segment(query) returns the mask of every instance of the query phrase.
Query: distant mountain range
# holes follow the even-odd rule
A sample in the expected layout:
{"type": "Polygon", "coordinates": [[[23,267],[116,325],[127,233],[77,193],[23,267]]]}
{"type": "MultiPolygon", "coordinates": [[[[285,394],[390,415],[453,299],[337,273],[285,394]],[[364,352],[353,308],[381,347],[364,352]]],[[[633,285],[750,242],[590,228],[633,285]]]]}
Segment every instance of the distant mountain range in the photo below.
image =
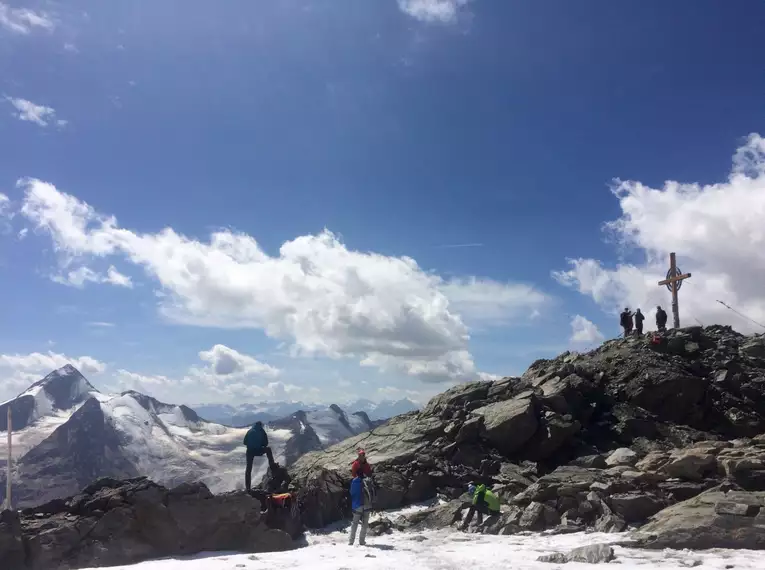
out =
{"type": "MultiPolygon", "coordinates": [[[[186,406],[163,403],[147,395],[132,391],[116,394],[102,394],[73,366],[67,365],[43,378],[17,397],[0,405],[0,500],[4,500],[7,422],[7,408],[11,407],[13,416],[14,506],[23,507],[74,494],[98,477],[108,476],[121,478],[145,475],[163,484],[172,486],[186,481],[203,480],[215,493],[243,487],[244,453],[242,441],[247,428],[213,422],[186,406]]],[[[273,406],[274,419],[265,419],[271,447],[278,463],[289,464],[305,452],[319,449],[370,429],[379,423],[370,419],[365,412],[346,414],[340,407],[333,405],[326,408],[304,410],[273,406]],[[286,412],[277,418],[276,412],[286,412]]],[[[256,462],[252,480],[257,483],[268,468],[265,460],[256,462]]],[[[237,425],[249,425],[249,420],[237,425]]]]}
{"type": "MultiPolygon", "coordinates": [[[[324,406],[299,402],[265,402],[258,404],[244,404],[237,406],[233,406],[225,404],[203,404],[193,407],[199,416],[216,423],[239,427],[250,425],[256,421],[270,422],[295,413],[299,411],[308,412],[325,409],[324,406]]],[[[342,408],[355,412],[363,412],[373,421],[385,420],[398,415],[419,409],[419,405],[411,400],[403,399],[396,401],[382,401],[377,403],[366,399],[359,399],[344,404],[342,408]]]]}

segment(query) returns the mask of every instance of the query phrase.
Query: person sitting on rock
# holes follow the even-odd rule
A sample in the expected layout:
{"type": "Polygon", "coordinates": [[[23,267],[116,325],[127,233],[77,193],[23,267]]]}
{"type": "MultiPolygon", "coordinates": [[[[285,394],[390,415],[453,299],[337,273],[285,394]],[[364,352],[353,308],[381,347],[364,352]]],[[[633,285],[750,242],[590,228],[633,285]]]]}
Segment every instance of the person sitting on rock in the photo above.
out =
{"type": "Polygon", "coordinates": [[[367,461],[366,457],[365,450],[359,448],[357,458],[353,463],[351,469],[351,473],[354,478],[359,476],[364,477],[371,477],[373,473],[371,466],[367,461]]]}
{"type": "Polygon", "coordinates": [[[500,505],[498,497],[489,489],[483,484],[477,485],[470,483],[468,486],[468,492],[472,497],[472,504],[461,527],[461,530],[466,530],[472,520],[473,517],[477,512],[479,525],[483,522],[483,515],[492,516],[500,514],[500,505]]]}
{"type": "Polygon", "coordinates": [[[271,448],[268,445],[268,437],[261,421],[256,421],[252,428],[249,429],[244,438],[243,442],[247,449],[246,454],[245,488],[248,493],[251,489],[251,477],[254,458],[266,455],[272,472],[278,468],[278,464],[274,460],[271,448]]]}
{"type": "Polygon", "coordinates": [[[352,479],[350,486],[351,505],[353,516],[348,545],[353,545],[355,540],[357,530],[360,522],[361,528],[359,535],[359,545],[364,546],[372,507],[372,493],[368,491],[365,487],[371,484],[371,480],[367,481],[363,474],[363,469],[360,469],[359,474],[352,479]]]}
{"type": "Polygon", "coordinates": [[[656,316],[656,320],[657,330],[660,332],[665,332],[666,330],[667,317],[667,313],[663,310],[661,306],[657,306],[656,316]]]}
{"type": "Polygon", "coordinates": [[[642,336],[643,332],[643,323],[645,318],[640,309],[641,308],[637,308],[634,317],[635,327],[637,336],[642,336]]]}

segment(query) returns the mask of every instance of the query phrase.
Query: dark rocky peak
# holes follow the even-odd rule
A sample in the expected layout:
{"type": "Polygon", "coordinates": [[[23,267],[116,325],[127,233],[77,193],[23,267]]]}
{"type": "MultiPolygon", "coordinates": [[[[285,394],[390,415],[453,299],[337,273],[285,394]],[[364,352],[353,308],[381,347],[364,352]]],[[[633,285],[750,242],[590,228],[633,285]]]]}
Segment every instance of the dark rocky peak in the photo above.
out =
{"type": "Polygon", "coordinates": [[[0,406],[0,431],[8,431],[7,412],[10,407],[12,416],[13,429],[17,431],[25,428],[35,420],[35,408],[36,404],[35,399],[32,395],[22,395],[1,405],[0,406]]]}
{"type": "Polygon", "coordinates": [[[89,398],[92,392],[98,392],[74,366],[68,364],[63,367],[52,372],[40,380],[34,383],[24,392],[16,398],[0,405],[0,431],[7,431],[7,409],[11,408],[14,430],[21,430],[34,423],[37,419],[57,410],[68,410],[83,402],[89,398]]]}
{"type": "Polygon", "coordinates": [[[52,372],[31,386],[29,390],[41,387],[49,397],[54,409],[69,409],[75,405],[81,403],[90,397],[90,392],[98,392],[79,371],[72,364],[68,364],[52,372]]]}
{"type": "Polygon", "coordinates": [[[207,422],[203,419],[193,410],[185,405],[178,405],[168,404],[160,401],[153,397],[133,390],[122,392],[122,396],[129,396],[136,400],[142,407],[151,413],[155,414],[172,413],[176,410],[176,408],[180,410],[185,420],[192,423],[207,422]]]}
{"type": "Polygon", "coordinates": [[[348,421],[347,417],[345,413],[340,407],[335,404],[329,406],[330,410],[335,413],[338,417],[338,421],[347,429],[349,433],[354,433],[354,431],[351,427],[348,421]]]}
{"type": "Polygon", "coordinates": [[[72,494],[95,479],[105,475],[122,478],[140,475],[136,469],[123,453],[123,439],[96,398],[90,397],[69,419],[38,445],[21,458],[17,466],[19,483],[15,486],[14,497],[18,504],[33,504],[72,494]]]}
{"type": "Polygon", "coordinates": [[[366,425],[370,426],[370,429],[374,425],[372,421],[370,419],[367,413],[362,411],[357,411],[359,412],[354,412],[352,415],[359,417],[366,425]]]}

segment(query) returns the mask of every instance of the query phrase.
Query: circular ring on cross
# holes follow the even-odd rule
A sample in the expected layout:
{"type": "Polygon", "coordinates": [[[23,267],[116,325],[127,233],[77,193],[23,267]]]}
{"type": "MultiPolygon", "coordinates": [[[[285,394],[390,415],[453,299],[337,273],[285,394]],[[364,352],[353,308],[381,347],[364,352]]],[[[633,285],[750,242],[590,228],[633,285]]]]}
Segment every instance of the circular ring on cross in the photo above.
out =
{"type": "MultiPolygon", "coordinates": [[[[672,267],[667,271],[666,278],[668,280],[675,277],[682,275],[682,272],[679,267],[676,266],[673,273],[672,267]]],[[[676,289],[678,292],[682,285],[683,281],[679,280],[680,281],[676,281],[676,289]]],[[[666,286],[669,291],[672,291],[672,283],[667,283],[666,286]]]]}

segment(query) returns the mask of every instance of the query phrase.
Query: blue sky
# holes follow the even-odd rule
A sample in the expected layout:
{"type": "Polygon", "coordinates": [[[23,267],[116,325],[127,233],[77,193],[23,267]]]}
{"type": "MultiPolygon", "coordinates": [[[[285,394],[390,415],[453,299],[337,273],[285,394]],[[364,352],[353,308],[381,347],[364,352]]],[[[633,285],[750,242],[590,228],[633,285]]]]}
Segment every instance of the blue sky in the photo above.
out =
{"type": "Polygon", "coordinates": [[[51,368],[71,360],[103,389],[139,389],[174,402],[284,400],[344,401],[353,397],[425,399],[458,381],[521,373],[536,358],[588,347],[618,334],[618,308],[642,306],[652,322],[651,308],[670,301],[656,282],[666,270],[668,251],[676,251],[682,270],[695,273],[681,293],[684,324],[721,322],[755,333],[765,321],[765,236],[765,110],[765,58],[761,45],[765,6],[753,0],[732,4],[714,1],[532,2],[485,0],[334,0],[228,1],[223,8],[195,0],[110,3],[90,1],[24,3],[0,0],[0,284],[3,318],[0,324],[0,398],[10,396],[51,368]],[[721,298],[752,321],[715,303],[721,298]]]}

